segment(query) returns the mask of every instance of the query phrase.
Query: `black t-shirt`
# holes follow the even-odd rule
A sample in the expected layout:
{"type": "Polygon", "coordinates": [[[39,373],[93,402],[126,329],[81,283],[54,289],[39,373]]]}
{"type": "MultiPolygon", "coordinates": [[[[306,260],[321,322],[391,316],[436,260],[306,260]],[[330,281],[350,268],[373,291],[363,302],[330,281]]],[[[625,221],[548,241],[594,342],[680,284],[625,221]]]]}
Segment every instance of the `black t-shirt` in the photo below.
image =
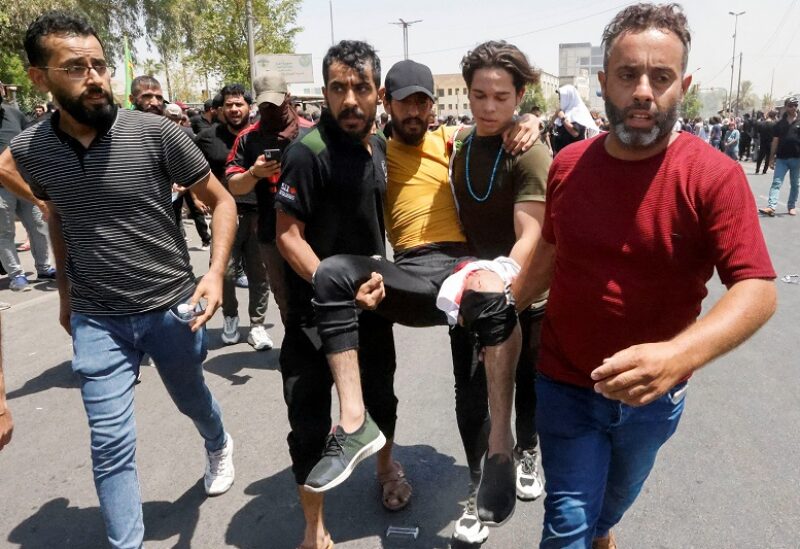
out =
{"type": "Polygon", "coordinates": [[[775,126],[773,135],[779,139],[776,155],[777,158],[787,159],[790,158],[800,158],[800,117],[798,117],[791,124],[785,116],[775,126]]]}
{"type": "MultiPolygon", "coordinates": [[[[378,135],[370,136],[371,154],[362,144],[344,133],[330,114],[326,110],[315,129],[293,142],[283,156],[280,189],[275,199],[275,207],[305,223],[304,237],[320,260],[337,254],[374,255],[385,256],[385,237],[383,219],[382,197],[386,187],[385,141],[378,135]]],[[[313,324],[312,287],[291,269],[286,268],[286,283],[289,296],[287,322],[305,325],[313,324]]]]}
{"type": "Polygon", "coordinates": [[[766,119],[756,123],[756,131],[759,138],[762,143],[767,143],[771,142],[774,136],[774,127],[776,123],[774,120],[766,119]]]}
{"type": "MultiPolygon", "coordinates": [[[[228,158],[238,136],[230,132],[225,124],[215,124],[210,128],[203,131],[196,137],[195,143],[201,150],[211,166],[212,173],[227,187],[227,180],[225,175],[228,158]]],[[[242,195],[233,195],[239,212],[257,210],[257,199],[255,191],[242,195]]]]}
{"type": "Polygon", "coordinates": [[[576,122],[572,122],[573,126],[578,132],[578,136],[574,136],[562,125],[553,124],[550,129],[551,133],[551,145],[555,155],[563,148],[570,144],[584,139],[586,134],[586,130],[584,126],[576,122]]]}
{"type": "Polygon", "coordinates": [[[229,131],[226,125],[219,124],[216,124],[198,133],[195,142],[202,152],[208,161],[212,172],[220,181],[225,182],[225,171],[228,158],[237,136],[229,131]]]}
{"type": "Polygon", "coordinates": [[[201,115],[196,115],[190,119],[191,128],[196,135],[210,128],[216,124],[209,122],[201,115]]]}
{"type": "MultiPolygon", "coordinates": [[[[225,172],[225,177],[229,179],[232,175],[245,172],[255,164],[257,158],[267,149],[279,149],[283,152],[291,142],[274,134],[268,135],[261,131],[261,125],[258,121],[239,133],[229,155],[225,172]]],[[[260,179],[256,184],[253,190],[258,210],[258,240],[265,243],[271,243],[275,241],[275,221],[274,198],[277,191],[277,182],[273,182],[268,179],[260,179]]]]}
{"type": "Polygon", "coordinates": [[[27,117],[19,110],[7,104],[0,104],[0,153],[4,151],[9,144],[11,139],[23,131],[28,124],[27,117]]]}

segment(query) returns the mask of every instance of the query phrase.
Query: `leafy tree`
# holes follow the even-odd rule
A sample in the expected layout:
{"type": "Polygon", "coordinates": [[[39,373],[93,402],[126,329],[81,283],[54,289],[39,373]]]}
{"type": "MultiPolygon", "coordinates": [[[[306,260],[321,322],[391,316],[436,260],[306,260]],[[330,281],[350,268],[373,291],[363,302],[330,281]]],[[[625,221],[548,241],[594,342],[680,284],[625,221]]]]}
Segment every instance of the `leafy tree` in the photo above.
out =
{"type": "MultiPolygon", "coordinates": [[[[247,86],[250,82],[249,64],[247,44],[247,27],[245,15],[245,0],[230,0],[224,3],[206,0],[201,0],[195,6],[194,19],[202,23],[194,25],[193,32],[187,35],[187,48],[200,74],[218,75],[225,82],[239,82],[247,86]]],[[[256,54],[279,53],[291,53],[294,48],[294,39],[301,28],[295,25],[300,5],[299,0],[252,0],[254,41],[256,54]]]]}
{"type": "Polygon", "coordinates": [[[544,111],[546,104],[542,91],[541,86],[539,83],[527,87],[526,91],[519,106],[519,112],[523,114],[532,112],[533,108],[537,106],[544,111]]]}
{"type": "Polygon", "coordinates": [[[701,100],[699,86],[695,83],[689,90],[684,97],[681,107],[681,112],[684,120],[691,120],[699,116],[703,109],[703,104],[701,100]]]}

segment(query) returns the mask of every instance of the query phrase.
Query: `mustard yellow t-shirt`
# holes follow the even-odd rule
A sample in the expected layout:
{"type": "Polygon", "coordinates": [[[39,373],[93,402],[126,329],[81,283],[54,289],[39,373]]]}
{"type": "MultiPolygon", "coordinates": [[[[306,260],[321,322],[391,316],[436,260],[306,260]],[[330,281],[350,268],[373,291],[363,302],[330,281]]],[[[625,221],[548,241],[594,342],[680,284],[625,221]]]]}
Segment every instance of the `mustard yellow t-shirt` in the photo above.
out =
{"type": "Polygon", "coordinates": [[[385,223],[390,243],[395,250],[400,251],[426,244],[441,242],[465,242],[448,177],[449,160],[447,144],[457,127],[441,127],[433,132],[426,132],[423,142],[416,146],[407,145],[396,139],[388,139],[387,152],[388,177],[384,208],[385,223]]]}

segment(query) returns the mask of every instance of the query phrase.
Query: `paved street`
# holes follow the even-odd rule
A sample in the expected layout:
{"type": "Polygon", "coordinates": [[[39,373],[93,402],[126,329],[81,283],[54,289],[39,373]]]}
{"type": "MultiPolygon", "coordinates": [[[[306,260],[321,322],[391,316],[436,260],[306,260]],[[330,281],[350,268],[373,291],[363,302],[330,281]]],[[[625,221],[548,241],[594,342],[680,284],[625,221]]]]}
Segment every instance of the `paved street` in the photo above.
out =
{"type": "MultiPolygon", "coordinates": [[[[767,327],[743,347],[697,374],[690,385],[686,410],[676,436],[665,447],[641,497],[616,530],[620,548],[800,548],[800,377],[796,352],[800,323],[800,285],[778,282],[779,310],[767,327]]],[[[288,427],[278,364],[282,328],[273,301],[269,313],[276,350],[256,354],[246,342],[246,291],[239,289],[242,342],[229,348],[220,346],[221,312],[209,323],[206,379],[223,408],[226,425],[236,440],[236,482],[230,493],[210,500],[204,496],[201,479],[204,463],[202,442],[189,420],[176,411],[153,367],[143,369],[143,383],[136,388],[136,415],[139,436],[138,459],[148,548],[185,547],[295,548],[301,539],[302,516],[292,479],[286,441],[288,427]]],[[[2,313],[6,385],[16,426],[12,444],[0,453],[0,547],[43,548],[105,548],[105,536],[91,474],[88,431],[76,380],[70,369],[71,341],[57,323],[58,298],[52,284],[35,284],[32,292],[12,294],[6,278],[0,279],[0,299],[13,305],[2,313]]],[[[360,466],[349,482],[334,490],[327,499],[326,519],[337,548],[413,547],[422,549],[447,547],[467,486],[467,472],[455,422],[452,373],[446,329],[395,328],[398,358],[396,388],[400,401],[396,451],[415,489],[408,509],[391,515],[381,507],[373,459],[360,466]],[[389,525],[419,527],[419,539],[399,542],[384,536],[389,525]]],[[[800,273],[800,219],[786,215],[787,180],[776,217],[761,219],[778,276],[800,273]]],[[[492,530],[486,548],[534,547],[538,543],[542,516],[541,501],[519,504],[514,518],[504,527],[492,530]]],[[[193,225],[186,224],[196,274],[207,268],[208,252],[201,251],[193,225]]],[[[765,205],[771,174],[749,177],[758,205],[765,205]]],[[[724,289],[714,277],[706,305],[714,302],[724,289]]],[[[29,270],[34,270],[29,251],[21,254],[29,270]]]]}

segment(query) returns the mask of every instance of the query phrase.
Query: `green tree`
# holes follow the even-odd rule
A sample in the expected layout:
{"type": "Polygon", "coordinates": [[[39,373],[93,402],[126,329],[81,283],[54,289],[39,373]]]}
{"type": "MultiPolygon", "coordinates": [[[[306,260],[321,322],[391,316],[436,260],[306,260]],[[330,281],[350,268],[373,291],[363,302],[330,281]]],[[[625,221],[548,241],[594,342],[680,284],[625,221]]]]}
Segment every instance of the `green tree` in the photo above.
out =
{"type": "Polygon", "coordinates": [[[684,120],[691,120],[699,116],[704,108],[700,96],[699,86],[695,84],[689,90],[684,97],[681,107],[681,112],[684,120]]]}
{"type": "Polygon", "coordinates": [[[38,92],[28,77],[24,66],[21,59],[16,53],[8,52],[0,52],[0,81],[6,84],[16,86],[16,91],[15,93],[18,105],[21,110],[28,112],[32,110],[34,105],[46,101],[44,95],[38,92]]]}
{"type": "Polygon", "coordinates": [[[537,83],[538,84],[531,85],[527,87],[525,93],[519,106],[519,110],[520,114],[531,113],[534,107],[538,107],[543,110],[545,109],[546,103],[542,92],[541,85],[537,83]]]}
{"type": "MultiPolygon", "coordinates": [[[[240,82],[248,87],[250,80],[247,41],[247,30],[244,0],[232,0],[225,2],[202,0],[195,5],[192,17],[203,24],[194,25],[193,32],[187,35],[186,46],[199,74],[217,75],[225,82],[240,82]]],[[[301,28],[295,25],[300,5],[299,0],[252,0],[255,54],[290,53],[294,50],[294,38],[301,28]]]]}

